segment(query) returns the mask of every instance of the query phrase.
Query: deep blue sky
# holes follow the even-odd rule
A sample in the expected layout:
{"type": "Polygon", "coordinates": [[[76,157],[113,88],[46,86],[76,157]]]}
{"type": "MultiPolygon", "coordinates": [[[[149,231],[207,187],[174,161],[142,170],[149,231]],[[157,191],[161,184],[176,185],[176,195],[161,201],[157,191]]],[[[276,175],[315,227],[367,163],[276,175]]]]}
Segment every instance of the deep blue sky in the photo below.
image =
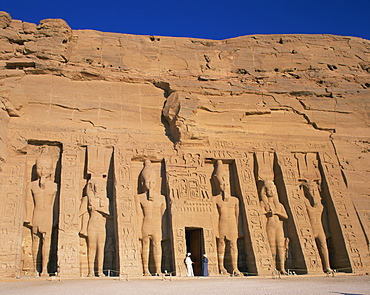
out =
{"type": "Polygon", "coordinates": [[[72,29],[93,29],[101,31],[145,35],[191,37],[213,39],[223,39],[252,34],[281,34],[306,33],[310,34],[325,33],[348,36],[354,36],[370,39],[370,0],[256,0],[252,1],[248,0],[146,0],[67,0],[63,1],[55,0],[0,0],[0,10],[9,12],[13,18],[38,24],[40,20],[47,18],[61,18],[67,21],[72,29]]]}

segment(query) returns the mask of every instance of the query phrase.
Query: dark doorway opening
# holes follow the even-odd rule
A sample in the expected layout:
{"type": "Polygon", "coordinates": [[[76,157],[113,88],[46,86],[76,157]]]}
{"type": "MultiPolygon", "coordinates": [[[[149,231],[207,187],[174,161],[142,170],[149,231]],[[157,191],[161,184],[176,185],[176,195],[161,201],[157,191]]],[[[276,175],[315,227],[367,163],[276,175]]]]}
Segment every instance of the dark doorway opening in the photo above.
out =
{"type": "Polygon", "coordinates": [[[204,253],[204,242],[203,229],[201,228],[185,228],[185,232],[187,251],[191,253],[191,258],[194,263],[193,265],[194,275],[199,277],[202,273],[202,257],[204,253]]]}

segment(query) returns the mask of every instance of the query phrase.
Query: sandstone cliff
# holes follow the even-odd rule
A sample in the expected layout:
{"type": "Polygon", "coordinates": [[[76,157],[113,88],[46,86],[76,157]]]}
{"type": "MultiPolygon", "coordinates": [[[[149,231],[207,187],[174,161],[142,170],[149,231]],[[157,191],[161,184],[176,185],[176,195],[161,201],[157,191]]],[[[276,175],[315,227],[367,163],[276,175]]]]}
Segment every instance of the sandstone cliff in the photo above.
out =
{"type": "Polygon", "coordinates": [[[174,149],[214,146],[218,144],[235,148],[260,142],[272,151],[290,143],[329,142],[335,152],[335,159],[361,221],[363,232],[368,240],[370,233],[370,142],[369,119],[370,87],[370,41],[359,38],[328,35],[261,35],[245,36],[218,41],[188,38],[178,38],[155,36],[140,36],[84,30],[72,30],[65,21],[58,19],[44,19],[38,25],[13,19],[4,11],[0,15],[0,175],[5,173],[7,162],[13,157],[27,153],[27,145],[33,140],[60,141],[69,136],[112,138],[129,145],[166,150],[171,154],[174,149]]]}
{"type": "MultiPolygon", "coordinates": [[[[369,176],[369,149],[370,41],[358,38],[327,35],[264,35],[246,36],[220,41],[152,36],[139,36],[84,30],[73,30],[61,19],[45,19],[38,25],[11,19],[8,14],[2,12],[0,36],[2,123],[2,162],[6,157],[7,130],[41,127],[52,130],[70,128],[77,131],[87,129],[124,133],[155,134],[155,138],[161,141],[172,140],[203,139],[212,134],[221,137],[244,133],[256,136],[268,134],[295,136],[295,129],[305,128],[308,132],[318,130],[333,141],[343,170],[349,179],[348,183],[367,200],[370,193],[367,183],[369,176]],[[177,124],[179,130],[166,135],[165,130],[177,124]],[[163,109],[165,121],[160,117],[163,109]],[[182,92],[174,97],[172,92],[182,92]]],[[[22,147],[13,145],[14,151],[22,147]]]]}

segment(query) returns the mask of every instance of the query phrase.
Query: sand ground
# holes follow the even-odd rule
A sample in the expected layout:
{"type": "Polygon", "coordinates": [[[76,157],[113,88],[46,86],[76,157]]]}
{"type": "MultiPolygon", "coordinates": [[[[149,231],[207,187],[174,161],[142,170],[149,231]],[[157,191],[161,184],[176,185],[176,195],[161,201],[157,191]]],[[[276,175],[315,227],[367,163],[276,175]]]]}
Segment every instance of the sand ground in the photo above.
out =
{"type": "Polygon", "coordinates": [[[38,278],[0,281],[0,294],[15,295],[13,294],[25,295],[29,294],[46,295],[55,294],[80,295],[107,294],[111,295],[122,294],[133,294],[137,295],[146,294],[169,294],[173,295],[180,294],[194,294],[198,295],[205,294],[272,294],[276,295],[281,294],[324,294],[351,295],[370,294],[370,276],[366,275],[342,275],[333,277],[329,277],[324,276],[295,276],[283,277],[280,279],[253,277],[234,278],[214,277],[207,277],[183,278],[173,277],[172,280],[167,279],[163,280],[159,277],[154,277],[146,279],[138,278],[132,278],[127,281],[114,278],[100,278],[68,279],[55,280],[38,278]]]}

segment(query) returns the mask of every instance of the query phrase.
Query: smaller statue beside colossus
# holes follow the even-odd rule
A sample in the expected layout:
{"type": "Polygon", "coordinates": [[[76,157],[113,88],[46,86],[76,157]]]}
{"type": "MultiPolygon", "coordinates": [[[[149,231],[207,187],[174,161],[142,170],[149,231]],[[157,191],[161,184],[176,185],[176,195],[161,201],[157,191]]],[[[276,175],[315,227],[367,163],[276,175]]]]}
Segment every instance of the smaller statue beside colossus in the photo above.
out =
{"type": "Polygon", "coordinates": [[[153,258],[155,266],[155,274],[157,275],[161,272],[162,250],[161,244],[162,238],[162,220],[166,207],[165,197],[156,192],[156,174],[149,159],[145,160],[143,169],[140,176],[140,182],[145,191],[135,197],[136,203],[140,238],[142,243],[142,257],[143,271],[145,276],[151,275],[149,268],[149,257],[151,251],[153,258]],[[150,245],[152,245],[152,249],[150,249],[150,245]]]}
{"type": "Polygon", "coordinates": [[[319,187],[317,183],[309,181],[302,184],[301,186],[303,189],[305,197],[305,202],[306,208],[315,240],[318,247],[319,253],[323,264],[324,272],[328,273],[332,273],[333,271],[330,267],[329,254],[327,245],[325,232],[323,226],[323,215],[324,207],[321,202],[321,199],[319,187]]]}
{"type": "Polygon", "coordinates": [[[264,180],[260,195],[261,199],[260,203],[261,205],[263,214],[266,216],[266,228],[268,240],[272,254],[272,256],[275,261],[277,268],[282,274],[286,274],[285,266],[286,248],[285,238],[284,234],[283,221],[289,218],[284,207],[279,201],[278,195],[275,184],[272,180],[264,180]]]}
{"type": "Polygon", "coordinates": [[[237,246],[238,232],[239,208],[239,200],[236,196],[231,196],[229,180],[229,174],[223,165],[222,160],[217,160],[214,176],[215,183],[220,193],[213,198],[218,212],[218,234],[217,241],[218,261],[219,269],[221,274],[227,274],[227,271],[224,265],[224,259],[226,246],[226,242],[229,242],[232,266],[232,273],[235,275],[241,275],[237,265],[238,259],[238,250],[237,246]]]}
{"type": "Polygon", "coordinates": [[[57,190],[57,184],[50,179],[51,178],[53,165],[51,157],[44,151],[36,161],[36,166],[37,180],[28,183],[25,204],[25,225],[30,226],[32,233],[32,252],[35,275],[39,277],[39,270],[41,270],[41,276],[48,276],[49,252],[50,254],[52,228],[53,226],[53,210],[55,198],[57,190]],[[41,262],[37,259],[39,252],[39,248],[41,251],[41,262]]]}

